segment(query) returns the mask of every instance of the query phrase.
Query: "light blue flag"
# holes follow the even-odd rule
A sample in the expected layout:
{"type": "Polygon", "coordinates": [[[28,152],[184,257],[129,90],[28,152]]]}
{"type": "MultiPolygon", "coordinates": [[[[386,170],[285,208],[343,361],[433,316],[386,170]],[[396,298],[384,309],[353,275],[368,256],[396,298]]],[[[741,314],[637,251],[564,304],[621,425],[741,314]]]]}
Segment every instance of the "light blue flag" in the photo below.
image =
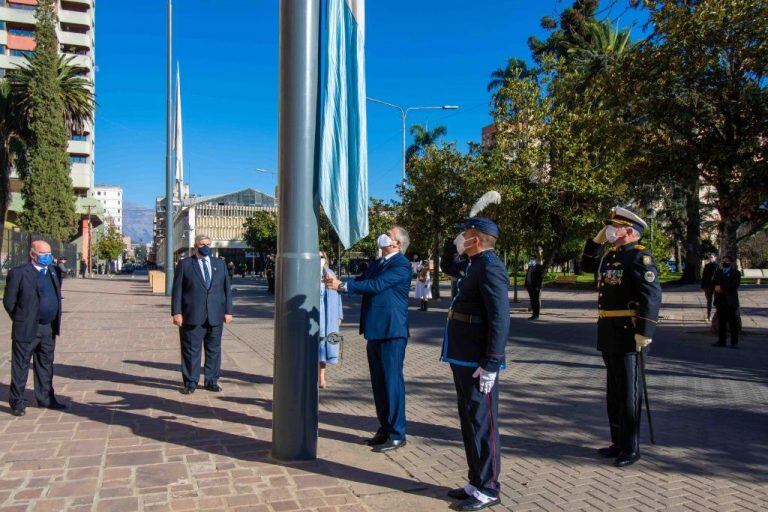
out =
{"type": "Polygon", "coordinates": [[[324,210],[345,248],[349,248],[369,233],[367,204],[368,198],[368,178],[365,77],[364,56],[364,0],[326,0],[321,27],[320,76],[318,100],[318,122],[317,127],[315,197],[324,210]]]}

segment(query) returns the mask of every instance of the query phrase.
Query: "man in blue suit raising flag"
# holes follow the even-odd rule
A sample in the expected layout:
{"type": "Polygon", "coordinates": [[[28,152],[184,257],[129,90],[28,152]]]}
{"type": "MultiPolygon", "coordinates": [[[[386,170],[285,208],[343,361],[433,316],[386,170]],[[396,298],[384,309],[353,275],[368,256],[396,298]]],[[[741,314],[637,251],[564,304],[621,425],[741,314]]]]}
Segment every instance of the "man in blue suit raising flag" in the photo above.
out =
{"type": "Polygon", "coordinates": [[[408,302],[412,273],[410,262],[404,255],[410,242],[409,234],[405,229],[395,226],[386,233],[379,236],[377,240],[382,256],[365,270],[362,275],[353,281],[342,282],[329,274],[325,281],[328,288],[349,293],[357,293],[363,295],[360,319],[360,331],[367,341],[367,352],[376,411],[380,426],[377,432],[367,443],[376,452],[382,453],[398,449],[406,444],[405,390],[403,368],[406,345],[409,334],[408,323],[408,302]]]}

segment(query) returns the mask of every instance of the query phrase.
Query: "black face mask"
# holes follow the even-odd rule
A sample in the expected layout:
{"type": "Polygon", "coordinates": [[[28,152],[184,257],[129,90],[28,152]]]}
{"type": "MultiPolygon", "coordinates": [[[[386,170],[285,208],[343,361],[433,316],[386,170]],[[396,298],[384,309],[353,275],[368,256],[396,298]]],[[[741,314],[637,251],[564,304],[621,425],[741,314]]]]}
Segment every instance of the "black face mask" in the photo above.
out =
{"type": "Polygon", "coordinates": [[[723,268],[727,268],[731,267],[731,263],[729,262],[723,262],[722,264],[723,268]]]}

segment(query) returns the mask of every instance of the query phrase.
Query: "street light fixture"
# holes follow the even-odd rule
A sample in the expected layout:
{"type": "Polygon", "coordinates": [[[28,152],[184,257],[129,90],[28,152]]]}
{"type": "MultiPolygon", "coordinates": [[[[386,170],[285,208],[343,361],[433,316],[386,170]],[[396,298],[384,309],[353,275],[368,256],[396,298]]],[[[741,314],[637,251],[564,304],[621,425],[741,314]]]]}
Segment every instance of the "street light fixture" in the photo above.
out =
{"type": "Polygon", "coordinates": [[[399,111],[401,115],[402,127],[402,184],[405,185],[406,177],[406,119],[408,112],[416,110],[456,110],[460,107],[456,105],[425,106],[404,107],[385,101],[367,96],[367,100],[384,105],[399,111]]]}

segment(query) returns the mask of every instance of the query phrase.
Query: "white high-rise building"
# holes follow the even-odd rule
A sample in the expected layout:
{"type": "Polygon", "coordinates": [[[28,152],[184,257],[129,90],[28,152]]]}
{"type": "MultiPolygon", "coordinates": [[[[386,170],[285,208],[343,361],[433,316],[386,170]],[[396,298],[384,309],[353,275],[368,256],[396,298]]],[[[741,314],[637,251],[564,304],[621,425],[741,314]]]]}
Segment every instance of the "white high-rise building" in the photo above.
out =
{"type": "MultiPolygon", "coordinates": [[[[56,0],[59,19],[58,35],[61,53],[74,57],[72,63],[79,68],[82,75],[95,82],[95,7],[94,0],[56,0]]],[[[17,67],[24,61],[24,55],[35,50],[35,11],[38,0],[0,0],[0,76],[5,76],[7,70],[17,67]]],[[[68,150],[71,164],[71,176],[75,194],[85,198],[94,184],[94,128],[91,124],[83,133],[71,133],[68,150]]],[[[15,192],[20,191],[20,183],[15,173],[12,177],[11,189],[15,192]]]]}
{"type": "Polygon", "coordinates": [[[111,220],[119,232],[123,233],[123,214],[124,210],[123,191],[122,187],[116,186],[98,184],[89,191],[88,196],[98,200],[102,205],[109,218],[108,222],[111,220]]]}

